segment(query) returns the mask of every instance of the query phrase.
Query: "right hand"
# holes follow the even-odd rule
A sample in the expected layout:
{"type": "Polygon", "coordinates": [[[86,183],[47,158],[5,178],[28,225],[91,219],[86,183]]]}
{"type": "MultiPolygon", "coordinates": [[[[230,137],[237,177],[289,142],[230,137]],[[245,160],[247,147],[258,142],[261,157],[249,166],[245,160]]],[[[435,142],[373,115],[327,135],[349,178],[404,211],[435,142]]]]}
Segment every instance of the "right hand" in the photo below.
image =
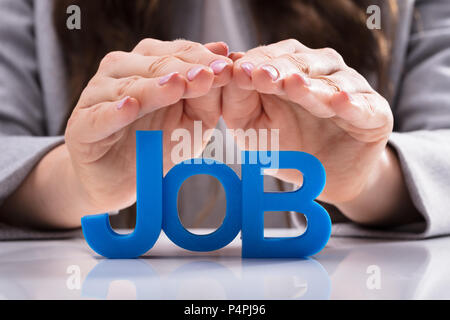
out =
{"type": "MultiPolygon", "coordinates": [[[[97,73],[84,90],[68,122],[65,134],[65,140],[75,174],[89,203],[93,213],[97,213],[123,209],[133,204],[136,200],[136,174],[135,169],[136,155],[135,130],[163,130],[163,157],[164,175],[174,164],[171,160],[171,150],[175,143],[170,141],[172,131],[178,128],[185,128],[192,132],[194,121],[202,121],[204,130],[215,128],[221,114],[221,88],[231,80],[233,63],[227,56],[229,48],[223,43],[213,43],[205,45],[183,40],[167,42],[151,39],[145,39],[138,44],[132,52],[114,52],[107,54],[101,63],[97,73]]],[[[192,145],[192,156],[199,156],[203,150],[194,150],[192,145]]]]}

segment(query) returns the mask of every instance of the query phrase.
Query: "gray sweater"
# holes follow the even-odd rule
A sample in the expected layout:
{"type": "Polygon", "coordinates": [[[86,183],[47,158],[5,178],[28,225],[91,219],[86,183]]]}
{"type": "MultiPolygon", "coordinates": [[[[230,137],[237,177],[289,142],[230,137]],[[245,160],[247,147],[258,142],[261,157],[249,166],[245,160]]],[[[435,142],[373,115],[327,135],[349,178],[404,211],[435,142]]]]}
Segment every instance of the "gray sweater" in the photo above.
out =
{"type": "MultiPolygon", "coordinates": [[[[396,122],[395,131],[388,141],[398,152],[404,176],[413,202],[424,218],[424,223],[388,230],[366,230],[351,223],[340,223],[333,226],[333,235],[417,238],[431,237],[450,234],[450,164],[450,0],[398,0],[399,10],[399,20],[390,77],[395,91],[395,96],[391,103],[396,122]]],[[[52,0],[0,0],[0,102],[0,205],[21,183],[40,159],[50,150],[63,142],[59,130],[63,124],[66,109],[66,79],[60,51],[51,20],[52,0]]],[[[215,1],[191,0],[180,2],[178,13],[182,22],[173,29],[173,38],[183,37],[195,41],[203,42],[224,40],[229,43],[232,50],[246,50],[256,45],[252,32],[244,2],[231,0],[215,1]]],[[[209,190],[208,181],[199,176],[189,182],[193,187],[184,189],[181,196],[183,223],[189,225],[195,220],[194,216],[209,190]]],[[[15,228],[0,224],[0,239],[12,239],[60,237],[67,233],[46,233],[15,228]]],[[[208,222],[214,225],[223,214],[224,200],[222,195],[208,222]]],[[[285,226],[282,218],[275,218],[270,225],[285,226]]]]}

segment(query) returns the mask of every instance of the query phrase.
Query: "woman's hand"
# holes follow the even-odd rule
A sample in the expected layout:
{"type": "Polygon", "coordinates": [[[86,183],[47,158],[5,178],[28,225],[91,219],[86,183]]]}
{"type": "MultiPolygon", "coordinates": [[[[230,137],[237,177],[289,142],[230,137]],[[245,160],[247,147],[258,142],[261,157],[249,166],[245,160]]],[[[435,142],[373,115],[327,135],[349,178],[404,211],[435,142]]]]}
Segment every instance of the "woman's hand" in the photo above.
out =
{"type": "MultiPolygon", "coordinates": [[[[234,60],[233,80],[224,89],[223,117],[229,128],[280,129],[280,150],[304,151],[317,157],[325,167],[327,174],[326,186],[319,200],[338,205],[351,203],[369,192],[375,192],[371,188],[379,183],[383,173],[395,157],[386,145],[393,128],[393,116],[388,102],[369,85],[365,78],[345,64],[341,56],[332,49],[313,50],[294,40],[286,40],[278,43],[253,49],[245,53],[237,53],[229,56],[234,60]]],[[[302,183],[301,175],[293,170],[285,171],[278,171],[277,177],[298,185],[302,183]]],[[[366,221],[360,214],[354,220],[366,221]]],[[[241,149],[247,149],[244,144],[239,141],[241,149]]],[[[401,170],[397,169],[397,174],[401,176],[401,170]]]]}
{"type": "MultiPolygon", "coordinates": [[[[88,202],[95,212],[121,209],[134,203],[136,199],[135,164],[135,130],[163,130],[163,141],[164,151],[163,160],[165,174],[174,164],[171,160],[171,150],[174,144],[170,139],[172,131],[178,128],[193,130],[193,121],[201,120],[206,129],[215,128],[221,113],[221,88],[231,80],[232,70],[232,61],[227,58],[228,48],[224,43],[212,43],[205,46],[197,43],[181,40],[167,42],[151,39],[146,39],[139,43],[132,52],[113,52],[108,54],[101,63],[97,73],[84,90],[69,120],[65,134],[66,143],[75,175],[88,202]]],[[[198,156],[203,150],[193,150],[193,156],[198,156]]]]}

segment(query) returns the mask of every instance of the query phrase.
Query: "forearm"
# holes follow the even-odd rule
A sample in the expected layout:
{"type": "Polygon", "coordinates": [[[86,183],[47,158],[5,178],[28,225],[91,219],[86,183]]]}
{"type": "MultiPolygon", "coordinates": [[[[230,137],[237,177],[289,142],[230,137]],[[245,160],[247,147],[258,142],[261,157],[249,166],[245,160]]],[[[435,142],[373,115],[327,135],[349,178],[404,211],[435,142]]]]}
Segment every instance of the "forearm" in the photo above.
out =
{"type": "Polygon", "coordinates": [[[42,228],[70,228],[79,227],[81,217],[88,213],[95,211],[77,179],[72,167],[69,154],[64,144],[57,147],[44,156],[31,172],[18,189],[6,200],[1,209],[1,220],[14,224],[42,228]]]}

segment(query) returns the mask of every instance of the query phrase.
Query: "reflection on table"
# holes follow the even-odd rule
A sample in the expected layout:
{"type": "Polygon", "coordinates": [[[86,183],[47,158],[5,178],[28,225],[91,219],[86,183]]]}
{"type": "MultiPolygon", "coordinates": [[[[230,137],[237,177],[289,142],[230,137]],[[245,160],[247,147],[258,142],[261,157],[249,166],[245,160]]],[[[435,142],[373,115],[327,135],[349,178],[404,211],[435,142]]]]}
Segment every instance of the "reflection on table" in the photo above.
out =
{"type": "Polygon", "coordinates": [[[218,251],[207,253],[192,253],[177,247],[162,234],[159,241],[147,255],[139,259],[127,260],[109,260],[98,256],[89,248],[82,238],[62,241],[33,241],[3,242],[0,248],[0,298],[7,299],[245,299],[444,299],[450,299],[450,276],[445,269],[450,263],[450,238],[441,238],[422,241],[386,241],[349,238],[332,238],[326,248],[318,255],[310,259],[297,260],[291,259],[242,259],[240,238],[236,238],[230,245],[218,251]]]}

